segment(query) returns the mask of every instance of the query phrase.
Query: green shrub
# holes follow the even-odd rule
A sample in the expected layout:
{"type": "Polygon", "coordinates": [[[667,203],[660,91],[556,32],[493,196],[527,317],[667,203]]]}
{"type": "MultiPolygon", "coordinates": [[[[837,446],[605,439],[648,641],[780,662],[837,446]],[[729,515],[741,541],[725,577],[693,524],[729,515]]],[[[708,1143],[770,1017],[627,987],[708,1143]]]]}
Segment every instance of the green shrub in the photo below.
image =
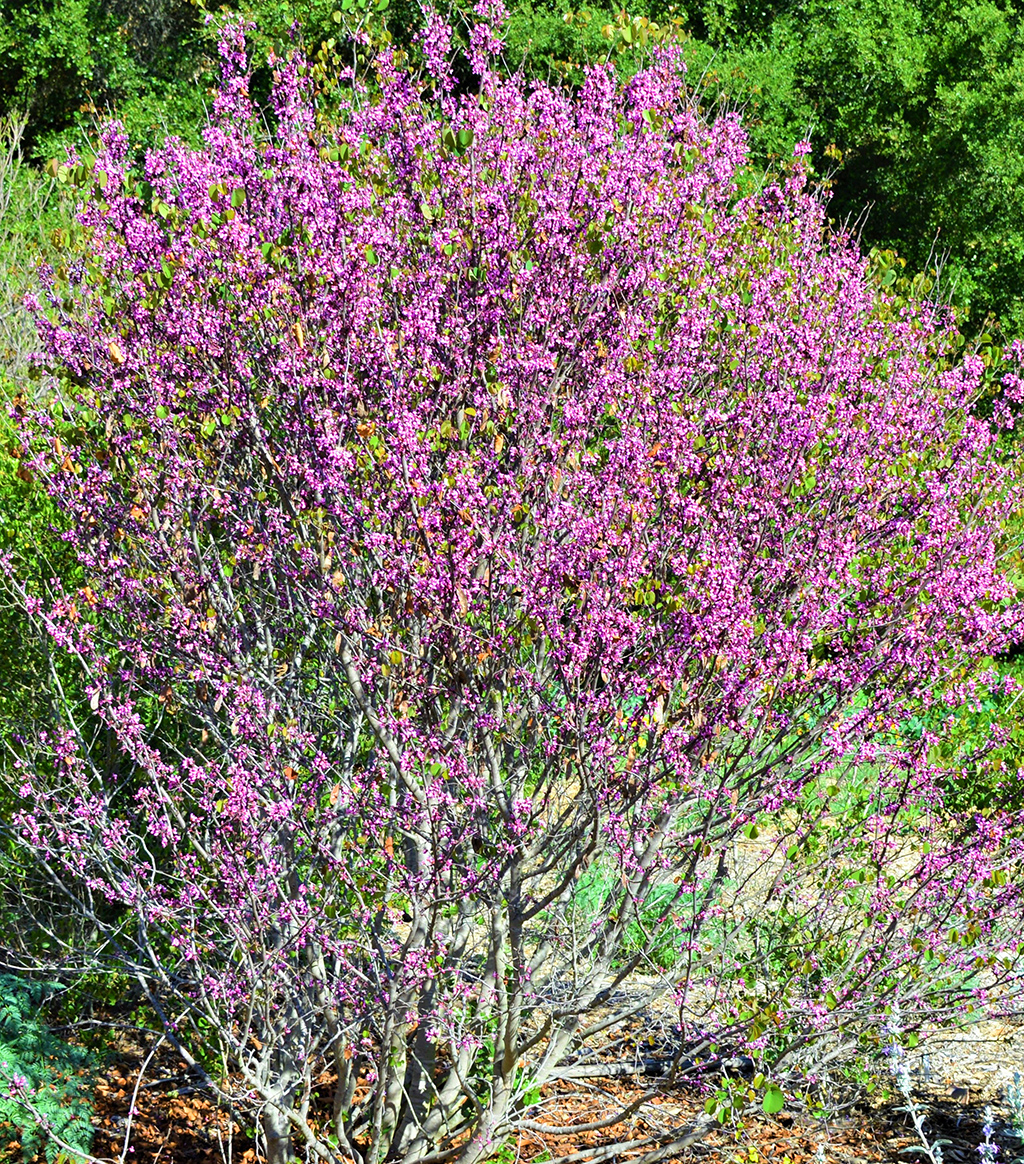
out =
{"type": "Polygon", "coordinates": [[[1024,237],[1016,211],[1017,193],[1024,171],[1021,127],[1024,122],[1024,42],[1015,9],[1000,0],[976,0],[965,5],[941,0],[805,0],[754,5],[735,0],[708,0],[687,9],[687,27],[693,35],[685,50],[693,72],[707,79],[713,96],[743,110],[756,159],[787,155],[797,139],[811,135],[818,173],[832,176],[832,214],[837,221],[857,222],[867,244],[897,250],[918,271],[944,259],[959,302],[970,309],[973,325],[993,311],[1016,333],[1024,320],[1024,237]]]}
{"type": "Polygon", "coordinates": [[[78,1151],[88,1152],[92,1142],[91,1104],[89,1097],[95,1058],[90,1052],[56,1038],[40,1019],[40,1011],[55,987],[8,974],[0,974],[0,1072],[7,1083],[13,1082],[9,1094],[0,1094],[0,1118],[20,1129],[23,1155],[27,1161],[42,1148],[48,1161],[54,1161],[63,1151],[52,1136],[78,1151]]]}
{"type": "Polygon", "coordinates": [[[1024,811],[1024,726],[1019,715],[1024,696],[1024,661],[1018,656],[995,663],[989,684],[980,686],[953,708],[944,703],[910,718],[903,727],[909,740],[918,740],[926,730],[938,737],[930,752],[930,760],[945,772],[942,782],[945,814],[960,827],[973,828],[975,817],[1004,813],[1018,814],[1024,811]]]}

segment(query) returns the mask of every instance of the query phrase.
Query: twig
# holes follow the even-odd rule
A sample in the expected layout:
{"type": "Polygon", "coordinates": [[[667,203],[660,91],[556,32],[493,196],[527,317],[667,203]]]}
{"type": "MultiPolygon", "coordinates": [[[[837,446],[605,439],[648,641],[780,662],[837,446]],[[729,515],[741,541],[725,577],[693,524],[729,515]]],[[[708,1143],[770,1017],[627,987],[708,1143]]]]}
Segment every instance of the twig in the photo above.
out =
{"type": "Polygon", "coordinates": [[[139,1071],[134,1087],[127,1117],[123,1146],[119,1158],[120,1164],[124,1164],[129,1150],[129,1143],[139,1090],[145,1072],[157,1051],[165,1040],[165,1035],[161,1034],[147,1055],[139,1071]]]}

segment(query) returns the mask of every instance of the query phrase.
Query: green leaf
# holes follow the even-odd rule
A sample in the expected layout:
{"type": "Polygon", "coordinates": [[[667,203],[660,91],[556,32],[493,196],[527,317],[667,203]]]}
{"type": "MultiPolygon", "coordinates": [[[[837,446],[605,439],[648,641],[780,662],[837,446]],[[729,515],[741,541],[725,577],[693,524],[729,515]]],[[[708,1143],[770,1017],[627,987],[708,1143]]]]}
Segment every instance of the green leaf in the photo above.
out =
{"type": "Polygon", "coordinates": [[[782,1111],[785,1105],[784,1095],[781,1089],[775,1084],[770,1084],[766,1091],[762,1103],[762,1107],[765,1113],[771,1115],[776,1114],[782,1111]]]}
{"type": "Polygon", "coordinates": [[[239,208],[243,205],[246,199],[246,194],[244,188],[236,188],[232,190],[230,198],[230,203],[232,207],[239,208]]]}
{"type": "Polygon", "coordinates": [[[156,414],[159,419],[166,419],[169,415],[169,409],[163,405],[158,405],[155,410],[156,414]]]}

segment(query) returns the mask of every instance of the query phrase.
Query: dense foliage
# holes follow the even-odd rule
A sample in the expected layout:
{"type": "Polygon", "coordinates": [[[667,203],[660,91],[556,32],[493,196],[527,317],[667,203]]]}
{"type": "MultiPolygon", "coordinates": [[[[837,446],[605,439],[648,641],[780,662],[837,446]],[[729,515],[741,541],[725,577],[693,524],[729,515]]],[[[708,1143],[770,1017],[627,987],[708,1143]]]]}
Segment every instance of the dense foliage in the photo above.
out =
{"type": "MultiPolygon", "coordinates": [[[[137,148],[157,142],[170,132],[196,141],[205,121],[216,81],[216,38],[209,32],[207,7],[192,0],[151,0],[143,5],[132,0],[9,0],[0,30],[0,108],[27,111],[29,118],[27,138],[30,152],[46,161],[68,140],[80,146],[94,136],[103,117],[117,115],[137,148]]],[[[254,25],[251,49],[262,64],[270,51],[298,41],[314,48],[346,28],[357,29],[377,7],[390,10],[390,19],[402,28],[420,25],[419,8],[405,0],[371,0],[241,0],[225,8],[240,9],[254,25]]],[[[223,6],[209,5],[209,12],[223,18],[223,6]]]]}
{"type": "Polygon", "coordinates": [[[115,104],[141,140],[174,126],[197,125],[202,114],[202,91],[195,86],[194,70],[201,57],[201,12],[192,3],[164,0],[140,4],[125,0],[7,0],[0,30],[0,105],[31,113],[30,138],[45,141],[76,124],[87,128],[115,104]]]}
{"type": "Polygon", "coordinates": [[[745,107],[761,155],[787,151],[792,140],[812,127],[819,171],[835,171],[832,213],[838,220],[866,218],[863,237],[880,245],[894,246],[918,269],[935,266],[948,254],[947,281],[956,299],[972,306],[976,322],[992,310],[1016,331],[1024,314],[1024,239],[1014,207],[1024,162],[1021,146],[1021,82],[1024,54],[1019,14],[1012,4],[986,0],[966,5],[937,0],[857,0],[841,3],[804,0],[751,11],[742,5],[716,6],[694,48],[693,63],[713,69],[718,89],[745,107]]]}
{"type": "MultiPolygon", "coordinates": [[[[23,889],[47,901],[63,961],[108,966],[141,984],[170,1041],[233,1107],[259,1114],[267,1159],[284,1164],[302,1141],[323,1160],[479,1160],[535,1122],[538,1087],[592,1070],[593,1043],[634,1010],[616,1011],[615,986],[641,967],[676,1001],[691,1057],[741,1042],[769,1067],[877,1051],[885,1009],[897,1003],[909,1029],[977,1008],[1014,973],[1021,935],[1018,820],[1005,812],[950,818],[933,752],[946,708],[972,698],[988,658],[1016,633],[1015,591],[999,566],[1020,491],[997,441],[1012,415],[975,416],[980,361],[948,361],[956,337],[927,305],[891,307],[853,246],[831,234],[798,158],[776,182],[742,199],[735,184],[747,150],[737,118],[703,119],[683,87],[679,54],[665,51],[623,88],[607,67],[589,71],[576,95],[504,73],[494,30],[478,23],[468,42],[479,91],[460,92],[451,68],[451,29],[434,18],[423,37],[424,75],[386,50],[372,86],[325,87],[325,69],[277,59],[268,121],[253,107],[245,47],[237,28],[222,45],[224,77],[201,148],[174,141],[148,154],[140,181],[124,131],[108,126],[97,159],[67,165],[89,198],[80,221],[87,243],[68,254],[37,303],[49,374],[45,407],[17,402],[24,465],[62,515],[83,576],[40,593],[6,560],[12,588],[56,656],[79,671],[88,706],[51,687],[60,720],[20,742],[11,843],[34,868],[23,889]],[[736,839],[764,844],[753,868],[728,868],[736,839]],[[935,718],[914,740],[902,725],[921,707],[935,718]],[[326,1104],[315,1091],[325,1064],[333,1080],[326,1104]]],[[[630,1147],[671,1154],[689,1137],[677,1128],[630,1147]]]]}

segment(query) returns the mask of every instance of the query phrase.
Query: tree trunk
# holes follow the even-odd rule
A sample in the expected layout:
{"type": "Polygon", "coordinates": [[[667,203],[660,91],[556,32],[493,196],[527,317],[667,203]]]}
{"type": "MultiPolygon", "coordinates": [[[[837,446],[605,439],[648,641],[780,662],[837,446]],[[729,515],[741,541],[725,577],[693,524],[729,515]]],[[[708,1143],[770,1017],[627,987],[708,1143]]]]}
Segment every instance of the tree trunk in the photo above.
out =
{"type": "Polygon", "coordinates": [[[275,1105],[268,1105],[263,1112],[261,1120],[262,1128],[266,1143],[266,1164],[291,1164],[295,1158],[292,1141],[291,1124],[285,1112],[275,1105]]]}

